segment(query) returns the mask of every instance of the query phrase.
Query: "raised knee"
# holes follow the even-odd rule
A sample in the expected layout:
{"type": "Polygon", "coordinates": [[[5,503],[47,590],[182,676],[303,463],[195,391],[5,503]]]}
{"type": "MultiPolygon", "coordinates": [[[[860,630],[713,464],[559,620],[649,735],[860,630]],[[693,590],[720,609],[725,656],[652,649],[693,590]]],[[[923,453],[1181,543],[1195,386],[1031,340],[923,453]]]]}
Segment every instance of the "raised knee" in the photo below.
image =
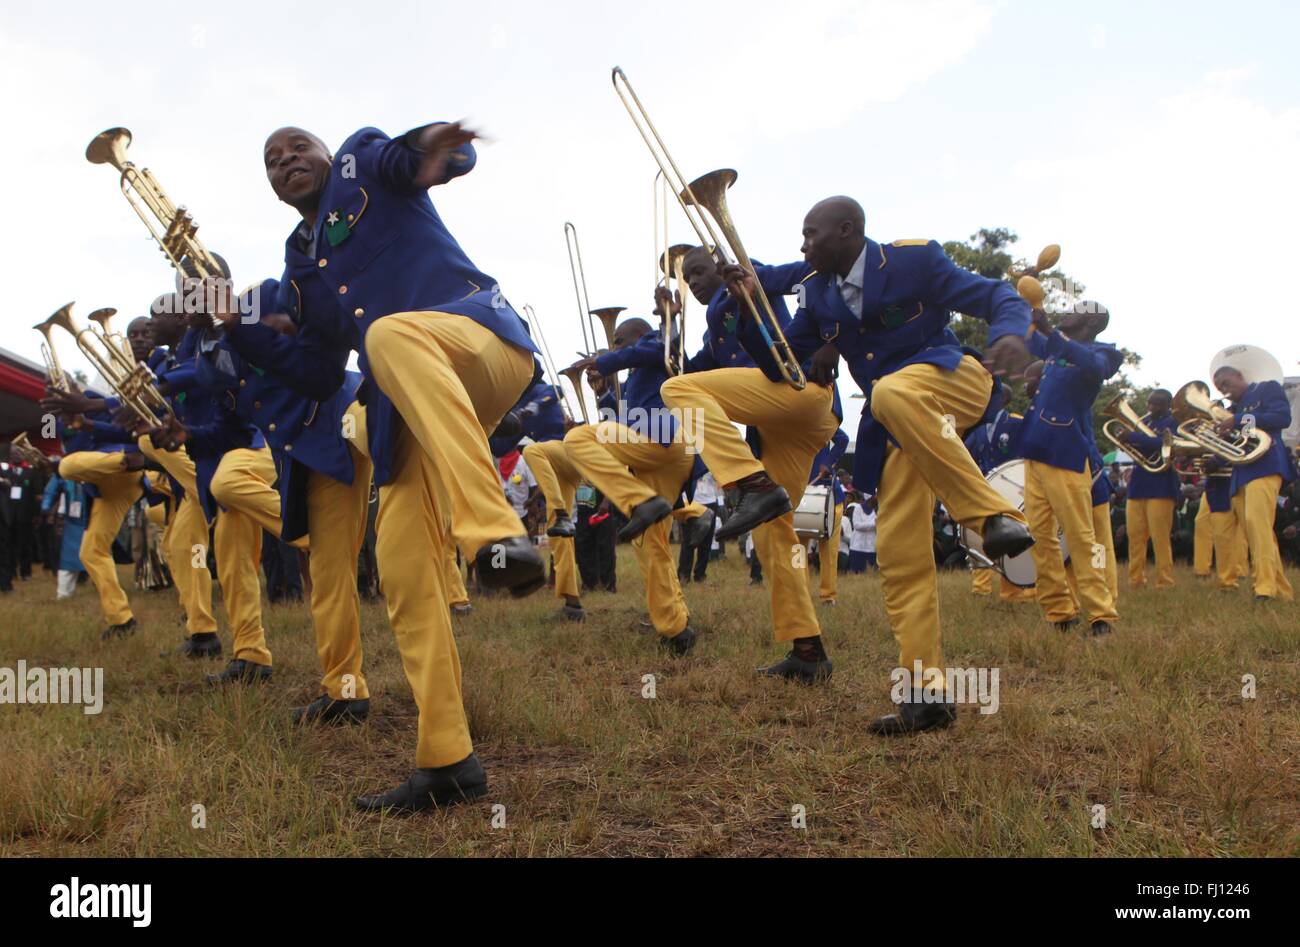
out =
{"type": "Polygon", "coordinates": [[[580,425],[573,428],[564,436],[564,443],[568,446],[589,443],[595,439],[595,425],[580,425]]]}
{"type": "Polygon", "coordinates": [[[886,417],[891,415],[905,403],[906,397],[901,385],[890,376],[880,380],[872,387],[871,398],[871,409],[872,415],[883,423],[886,417]]]}
{"type": "Polygon", "coordinates": [[[368,360],[372,366],[378,364],[387,364],[397,346],[401,344],[401,330],[397,321],[391,318],[378,320],[370,326],[365,335],[364,344],[368,360]]]}
{"type": "Polygon", "coordinates": [[[682,400],[692,386],[690,382],[686,376],[676,376],[665,381],[661,387],[661,395],[665,403],[670,407],[682,400]]]}

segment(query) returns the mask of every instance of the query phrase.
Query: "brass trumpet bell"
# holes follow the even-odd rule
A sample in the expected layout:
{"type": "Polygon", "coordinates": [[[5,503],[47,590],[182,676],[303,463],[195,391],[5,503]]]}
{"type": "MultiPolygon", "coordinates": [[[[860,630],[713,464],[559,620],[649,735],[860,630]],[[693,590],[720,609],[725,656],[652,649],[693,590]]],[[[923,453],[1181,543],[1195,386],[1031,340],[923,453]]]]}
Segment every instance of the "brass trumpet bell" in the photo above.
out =
{"type": "Polygon", "coordinates": [[[127,128],[116,127],[105,130],[95,137],[87,147],[85,154],[87,160],[94,164],[110,164],[120,172],[128,163],[126,152],[132,140],[132,134],[127,128]]]}

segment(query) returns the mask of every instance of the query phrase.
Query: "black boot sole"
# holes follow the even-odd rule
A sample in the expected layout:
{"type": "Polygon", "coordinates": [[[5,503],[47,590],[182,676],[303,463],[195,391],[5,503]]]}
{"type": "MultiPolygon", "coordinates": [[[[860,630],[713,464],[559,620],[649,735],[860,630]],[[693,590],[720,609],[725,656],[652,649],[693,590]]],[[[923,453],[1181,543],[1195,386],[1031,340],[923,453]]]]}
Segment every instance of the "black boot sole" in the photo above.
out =
{"type": "Polygon", "coordinates": [[[716,539],[720,542],[735,538],[760,526],[784,515],[793,509],[789,496],[783,488],[778,488],[779,492],[772,490],[771,497],[780,499],[766,500],[764,506],[757,507],[752,514],[743,518],[734,514],[717,532],[716,539]]]}

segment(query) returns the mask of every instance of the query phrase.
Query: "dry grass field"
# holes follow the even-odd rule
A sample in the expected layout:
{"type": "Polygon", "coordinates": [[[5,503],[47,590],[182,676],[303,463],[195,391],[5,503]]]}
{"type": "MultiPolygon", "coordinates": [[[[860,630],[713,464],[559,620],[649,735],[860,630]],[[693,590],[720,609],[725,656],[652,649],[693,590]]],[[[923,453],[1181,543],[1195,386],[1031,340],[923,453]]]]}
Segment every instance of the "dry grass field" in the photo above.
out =
{"type": "Polygon", "coordinates": [[[752,669],[780,653],[770,642],[766,589],[752,588],[735,552],[687,593],[701,641],[690,659],[671,661],[640,628],[642,585],[627,549],[623,549],[618,595],[591,595],[586,625],[557,623],[549,591],[526,601],[481,600],[457,628],[471,728],[493,785],[487,801],[414,818],[375,818],[353,812],[352,795],[387,787],[409,775],[416,713],[381,605],[364,610],[366,665],[373,695],[371,720],[356,729],[295,730],[289,708],[314,696],[318,671],[305,608],[267,607],[265,617],[276,661],[275,683],[262,689],[209,692],[199,680],[215,666],[159,655],[180,641],[176,594],[131,592],[143,629],[128,641],[101,643],[93,589],[82,585],[72,603],[55,604],[52,580],[34,579],[0,600],[0,666],[103,666],[107,697],[102,715],[86,716],[78,706],[0,706],[0,854],[101,856],[618,855],[1209,856],[1300,855],[1300,605],[1256,606],[1247,590],[1223,595],[1181,570],[1176,591],[1123,593],[1118,633],[1102,641],[1058,633],[1041,622],[1035,606],[973,600],[965,572],[941,579],[947,664],[1000,668],[1000,710],[985,716],[966,710],[954,731],[885,742],[865,732],[867,721],[889,709],[889,671],[897,661],[874,576],[841,576],[841,605],[821,612],[836,672],[830,687],[814,689],[753,678],[752,669]],[[641,697],[645,674],[656,675],[657,698],[641,697]],[[1243,675],[1257,680],[1257,698],[1242,699],[1243,675]],[[195,803],[206,808],[206,828],[191,827],[195,803]],[[794,806],[806,807],[806,829],[791,825],[794,806]],[[1091,826],[1097,804],[1106,806],[1106,828],[1091,826]],[[493,804],[504,806],[504,825],[493,826],[493,804]]]}

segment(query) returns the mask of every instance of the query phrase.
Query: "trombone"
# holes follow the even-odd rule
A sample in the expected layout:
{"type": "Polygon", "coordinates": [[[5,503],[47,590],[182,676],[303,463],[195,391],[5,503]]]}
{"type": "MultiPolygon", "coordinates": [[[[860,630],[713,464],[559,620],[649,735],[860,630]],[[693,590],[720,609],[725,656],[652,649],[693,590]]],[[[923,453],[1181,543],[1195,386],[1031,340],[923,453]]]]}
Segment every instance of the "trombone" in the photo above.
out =
{"type": "Polygon", "coordinates": [[[669,205],[666,179],[661,169],[656,175],[654,183],[654,197],[655,263],[654,274],[656,290],[661,286],[668,290],[669,300],[665,305],[662,328],[665,370],[670,377],[683,373],[686,361],[685,340],[687,295],[684,276],[684,258],[693,248],[686,244],[669,245],[668,209],[669,205]],[[679,307],[679,313],[675,318],[671,312],[671,306],[675,301],[679,307]]]}
{"type": "MultiPolygon", "coordinates": [[[[612,82],[620,99],[663,174],[666,185],[671,187],[702,245],[709,249],[718,266],[729,265],[733,259],[757,283],[753,265],[742,243],[727,206],[726,191],[738,178],[733,169],[718,169],[687,184],[622,69],[616,66],[612,71],[612,82]],[[709,220],[710,215],[726,239],[725,244],[709,220]]],[[[807,383],[801,367],[794,355],[766,296],[760,288],[755,294],[744,294],[743,300],[785,381],[797,390],[803,390],[807,383]]]]}
{"type": "Polygon", "coordinates": [[[60,363],[55,345],[51,336],[51,328],[61,319],[69,317],[75,303],[68,303],[50,317],[32,327],[43,335],[44,341],[40,347],[46,370],[48,387],[56,391],[67,393],[71,391],[69,380],[60,363]]]}
{"type": "MultiPolygon", "coordinates": [[[[542,360],[544,369],[550,373],[551,385],[560,401],[562,407],[567,418],[572,422],[574,418],[568,398],[558,380],[558,376],[552,356],[540,322],[534,309],[530,304],[524,304],[523,311],[530,328],[534,330],[542,352],[542,360]]],[[[575,388],[580,399],[581,395],[580,389],[575,388]]]]}
{"type": "MultiPolygon", "coordinates": [[[[203,281],[209,278],[227,278],[228,274],[218,258],[205,247],[197,237],[198,226],[187,208],[174,204],[147,168],[140,169],[126,158],[126,151],[132,140],[131,132],[127,128],[115,127],[102,132],[91,141],[86,150],[86,159],[93,164],[110,164],[120,172],[119,184],[123,194],[171,264],[182,277],[193,277],[203,281]]],[[[215,329],[221,326],[214,316],[211,323],[215,329]]]]}
{"type": "MultiPolygon", "coordinates": [[[[564,228],[581,328],[584,336],[585,355],[594,355],[599,345],[592,316],[596,316],[603,324],[608,348],[612,350],[615,328],[618,314],[624,311],[625,307],[613,307],[597,310],[590,307],[581,255],[575,225],[566,221],[564,228]]],[[[615,372],[614,379],[616,399],[621,402],[621,386],[615,372]]],[[[569,374],[565,372],[565,377],[570,377],[581,400],[581,388],[569,374]]],[[[584,420],[586,415],[584,407],[584,420]]]]}
{"type": "MultiPolygon", "coordinates": [[[[619,316],[627,307],[607,307],[602,309],[590,310],[590,315],[594,315],[602,324],[608,349],[612,351],[615,347],[614,341],[617,322],[619,316]]],[[[621,386],[617,371],[612,376],[615,394],[616,402],[622,403],[621,386]]]]}
{"type": "Polygon", "coordinates": [[[123,405],[149,427],[157,427],[168,413],[167,403],[154,385],[154,376],[146,364],[136,362],[129,349],[115,340],[121,337],[111,331],[110,320],[116,309],[100,309],[87,317],[99,327],[99,331],[78,327],[71,316],[72,304],[68,304],[36,328],[48,332],[48,326],[57,326],[73,336],[80,351],[115,392],[123,405]]]}

